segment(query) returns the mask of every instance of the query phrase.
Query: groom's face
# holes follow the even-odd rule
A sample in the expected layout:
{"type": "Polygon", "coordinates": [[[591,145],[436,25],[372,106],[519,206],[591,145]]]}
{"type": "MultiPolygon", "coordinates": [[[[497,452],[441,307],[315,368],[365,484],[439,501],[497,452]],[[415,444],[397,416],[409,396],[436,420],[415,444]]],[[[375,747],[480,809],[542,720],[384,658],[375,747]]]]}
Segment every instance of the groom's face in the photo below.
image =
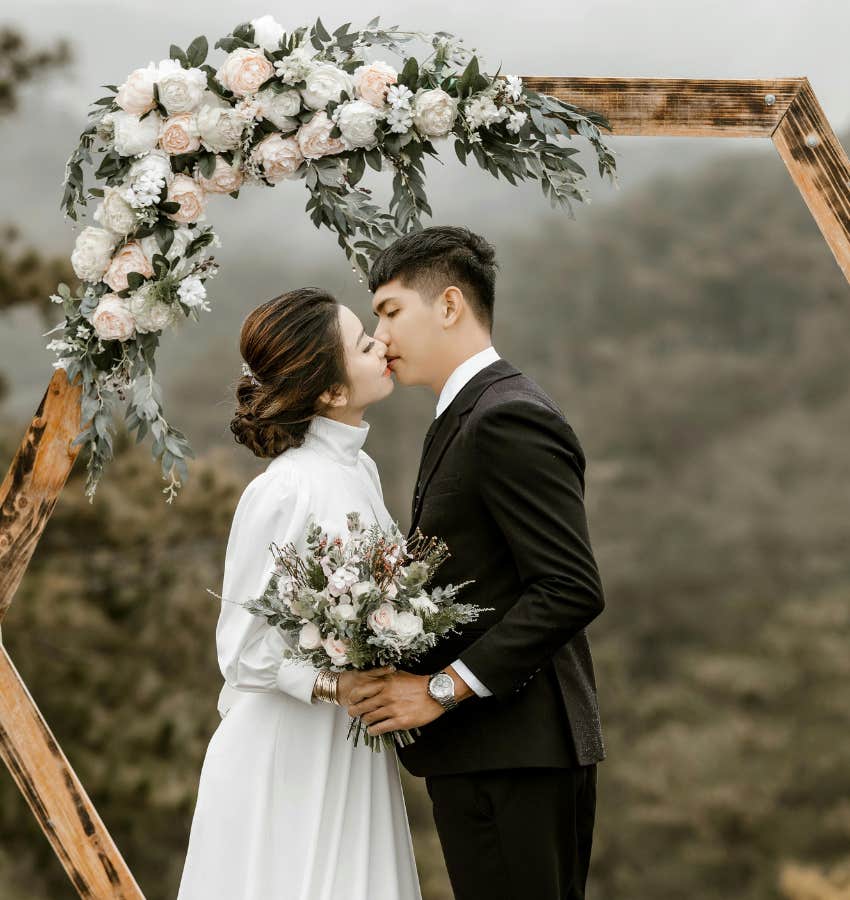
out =
{"type": "Polygon", "coordinates": [[[373,337],[387,345],[386,356],[388,364],[400,383],[408,385],[431,385],[435,378],[435,372],[439,367],[439,358],[445,332],[440,323],[440,302],[424,297],[413,287],[404,287],[397,278],[379,286],[373,295],[372,306],[378,322],[373,337]]]}

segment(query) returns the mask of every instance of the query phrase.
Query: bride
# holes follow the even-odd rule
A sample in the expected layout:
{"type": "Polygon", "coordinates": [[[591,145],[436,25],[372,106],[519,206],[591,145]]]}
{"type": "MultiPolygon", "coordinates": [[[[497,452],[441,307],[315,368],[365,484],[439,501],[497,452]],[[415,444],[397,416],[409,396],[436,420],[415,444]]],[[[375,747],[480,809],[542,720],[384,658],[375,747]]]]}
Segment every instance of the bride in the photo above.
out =
{"type": "Polygon", "coordinates": [[[221,609],[216,631],[218,662],[225,680],[217,706],[222,717],[206,751],[177,900],[419,900],[421,896],[395,753],[375,751],[347,739],[349,703],[377,694],[389,669],[337,673],[316,683],[321,670],[283,657],[288,644],[280,631],[237,605],[260,594],[274,563],[268,544],[293,542],[301,553],[310,516],[332,535],[346,533],[346,513],[358,510],[364,524],[390,525],[375,464],[362,448],[370,428],[361,418],[366,407],[390,395],[394,387],[385,357],[386,345],[367,336],[357,316],[320,288],[304,287],[265,302],[247,316],[242,326],[240,348],[247,365],[237,391],[238,406],[231,424],[236,440],[270,463],[245,488],[236,507],[225,554],[221,609]]]}

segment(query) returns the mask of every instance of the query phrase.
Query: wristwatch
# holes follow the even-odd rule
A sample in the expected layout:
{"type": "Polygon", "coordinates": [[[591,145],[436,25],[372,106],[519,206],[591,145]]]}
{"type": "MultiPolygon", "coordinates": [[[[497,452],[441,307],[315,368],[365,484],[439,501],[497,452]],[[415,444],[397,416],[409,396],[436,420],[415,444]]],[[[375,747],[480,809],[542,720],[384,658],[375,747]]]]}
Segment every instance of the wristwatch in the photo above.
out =
{"type": "Polygon", "coordinates": [[[455,687],[453,679],[444,669],[431,676],[428,682],[427,691],[430,697],[437,701],[446,710],[451,710],[457,707],[458,703],[455,698],[455,687]]]}

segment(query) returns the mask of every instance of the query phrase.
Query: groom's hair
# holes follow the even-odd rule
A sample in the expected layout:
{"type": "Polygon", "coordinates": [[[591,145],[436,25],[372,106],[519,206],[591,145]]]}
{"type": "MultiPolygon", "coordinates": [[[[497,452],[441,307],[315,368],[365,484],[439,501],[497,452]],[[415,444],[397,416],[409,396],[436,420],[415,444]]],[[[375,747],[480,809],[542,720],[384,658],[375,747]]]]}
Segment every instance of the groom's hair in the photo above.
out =
{"type": "Polygon", "coordinates": [[[450,285],[459,286],[478,321],[492,331],[495,294],[496,259],[493,245],[464,226],[433,226],[403,236],[378,254],[371,267],[369,277],[369,289],[373,294],[383,284],[398,277],[404,287],[416,290],[428,301],[434,298],[450,285]]]}

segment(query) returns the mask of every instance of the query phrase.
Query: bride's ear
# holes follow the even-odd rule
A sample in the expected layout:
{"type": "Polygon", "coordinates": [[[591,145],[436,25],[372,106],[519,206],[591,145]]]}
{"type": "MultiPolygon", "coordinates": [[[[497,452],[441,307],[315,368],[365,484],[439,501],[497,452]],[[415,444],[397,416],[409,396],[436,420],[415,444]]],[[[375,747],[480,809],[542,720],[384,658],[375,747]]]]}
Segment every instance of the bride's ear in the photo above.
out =
{"type": "Polygon", "coordinates": [[[347,405],[349,397],[348,387],[344,385],[339,385],[324,391],[319,398],[320,403],[326,408],[333,407],[341,407],[347,405]]]}

